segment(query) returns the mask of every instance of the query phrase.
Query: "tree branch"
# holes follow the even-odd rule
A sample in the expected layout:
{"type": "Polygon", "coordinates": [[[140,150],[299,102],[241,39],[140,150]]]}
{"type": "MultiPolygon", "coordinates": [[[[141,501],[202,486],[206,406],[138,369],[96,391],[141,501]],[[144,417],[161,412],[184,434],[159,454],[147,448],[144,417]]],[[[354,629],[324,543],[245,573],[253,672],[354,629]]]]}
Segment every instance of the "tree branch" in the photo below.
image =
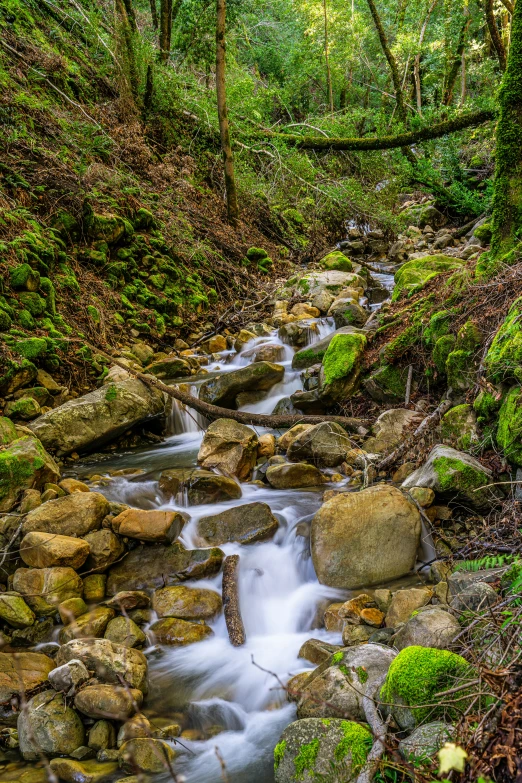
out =
{"type": "Polygon", "coordinates": [[[498,29],[494,13],[493,0],[485,0],[485,13],[489,31],[499,62],[501,70],[504,72],[507,66],[507,59],[506,50],[498,29]]]}

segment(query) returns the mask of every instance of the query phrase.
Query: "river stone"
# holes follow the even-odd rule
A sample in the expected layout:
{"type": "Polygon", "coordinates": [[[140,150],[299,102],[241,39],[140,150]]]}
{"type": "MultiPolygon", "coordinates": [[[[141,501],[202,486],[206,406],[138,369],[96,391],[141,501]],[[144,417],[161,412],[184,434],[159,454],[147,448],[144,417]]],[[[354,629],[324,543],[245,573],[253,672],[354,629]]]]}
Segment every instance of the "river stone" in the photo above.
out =
{"type": "Polygon", "coordinates": [[[197,526],[197,534],[208,545],[219,545],[231,542],[247,544],[272,538],[278,530],[279,524],[277,520],[266,503],[257,502],[234,507],[217,514],[201,518],[197,526]]]}
{"type": "Polygon", "coordinates": [[[484,612],[498,600],[498,595],[489,583],[499,577],[501,572],[497,569],[491,569],[487,571],[481,571],[473,572],[457,571],[449,575],[448,582],[450,603],[451,607],[457,611],[463,611],[484,612]]]}
{"type": "Polygon", "coordinates": [[[186,377],[192,375],[191,366],[187,361],[178,357],[167,357],[154,362],[147,366],[144,372],[151,374],[163,381],[170,380],[174,378],[186,377]]]}
{"type": "Polygon", "coordinates": [[[226,501],[239,499],[242,493],[239,485],[234,479],[204,470],[189,468],[176,468],[163,471],[159,480],[159,487],[162,492],[175,498],[179,495],[185,495],[189,505],[213,504],[226,501]]]}
{"type": "Polygon", "coordinates": [[[121,591],[115,595],[110,599],[106,601],[106,605],[122,612],[127,612],[136,609],[148,608],[151,602],[149,597],[145,592],[139,591],[121,591]]]}
{"type": "Polygon", "coordinates": [[[342,463],[351,445],[350,439],[344,429],[338,424],[334,422],[323,422],[306,430],[295,438],[288,449],[287,456],[291,461],[307,461],[317,466],[334,467],[342,463]]]}
{"type": "Polygon", "coordinates": [[[71,659],[68,663],[58,666],[49,673],[48,679],[54,690],[68,694],[76,690],[90,679],[90,675],[85,665],[79,659],[71,659]]]}
{"type": "Polygon", "coordinates": [[[252,353],[253,361],[258,362],[262,362],[264,361],[272,363],[278,363],[284,359],[285,348],[282,345],[266,343],[256,347],[252,352],[245,352],[243,355],[248,357],[252,353]]]}
{"type": "Polygon", "coordinates": [[[150,545],[137,548],[128,553],[124,559],[110,569],[107,584],[107,595],[112,596],[122,590],[144,590],[157,588],[191,579],[196,579],[214,576],[220,570],[224,554],[220,548],[187,550],[179,541],[169,546],[159,545],[150,545]]]}
{"type": "Polygon", "coordinates": [[[30,436],[24,436],[15,440],[1,452],[0,467],[0,512],[11,510],[15,504],[22,491],[29,489],[41,490],[47,482],[54,483],[59,480],[60,474],[59,468],[51,456],[47,453],[39,440],[30,436]]]}
{"type": "Polygon", "coordinates": [[[87,640],[72,640],[60,647],[56,657],[56,665],[60,666],[75,659],[79,660],[102,681],[119,684],[122,680],[132,688],[136,688],[145,693],[147,686],[147,660],[141,651],[114,643],[107,639],[89,639],[87,640]]]}
{"type": "Polygon", "coordinates": [[[326,720],[311,718],[293,722],[284,731],[279,742],[274,751],[275,783],[293,783],[297,780],[303,783],[313,783],[320,780],[329,781],[354,781],[362,768],[373,743],[373,737],[367,726],[338,718],[326,720]]]}
{"type": "Polygon", "coordinates": [[[0,593],[0,618],[9,624],[11,627],[19,629],[29,627],[33,625],[35,621],[35,615],[19,593],[13,592],[0,593]]]}
{"type": "Polygon", "coordinates": [[[49,672],[55,667],[54,661],[44,654],[31,652],[18,652],[14,653],[0,653],[0,704],[7,702],[23,690],[28,695],[37,688],[46,683],[49,672]]]}
{"type": "Polygon", "coordinates": [[[343,298],[334,300],[328,312],[328,316],[333,316],[336,328],[339,329],[345,326],[350,326],[363,327],[369,316],[369,312],[362,307],[358,302],[350,298],[343,298]]]}
{"type": "Polygon", "coordinates": [[[160,391],[148,387],[136,378],[128,378],[116,383],[109,383],[81,397],[71,400],[30,422],[29,427],[42,442],[44,447],[62,455],[76,451],[97,448],[137,424],[161,414],[164,409],[164,398],[160,391]]]}
{"type": "Polygon", "coordinates": [[[408,588],[410,589],[400,590],[394,593],[386,616],[386,627],[394,628],[400,623],[405,623],[410,619],[412,612],[424,606],[431,600],[432,594],[432,590],[425,588],[408,588]]]}
{"type": "Polygon", "coordinates": [[[297,437],[314,427],[314,425],[308,424],[296,424],[277,439],[277,446],[283,451],[287,451],[297,437]]]}
{"type": "Polygon", "coordinates": [[[211,590],[180,585],[162,588],[154,592],[153,596],[152,605],[159,618],[168,617],[195,621],[212,619],[222,611],[221,595],[211,590]]]}
{"type": "Polygon", "coordinates": [[[269,433],[260,436],[258,442],[257,457],[259,460],[262,456],[263,458],[268,459],[274,455],[276,450],[276,439],[274,435],[269,433]]]}
{"type": "Polygon", "coordinates": [[[315,271],[304,276],[301,280],[301,286],[306,284],[308,289],[307,294],[311,298],[325,290],[337,296],[344,288],[364,288],[366,284],[362,277],[354,273],[343,272],[338,270],[328,270],[326,271],[315,271]]]}
{"type": "Polygon", "coordinates": [[[57,605],[68,599],[81,597],[83,586],[82,580],[71,567],[54,567],[52,568],[18,568],[14,574],[12,582],[13,590],[21,594],[37,616],[53,615],[57,610],[57,605]]]}
{"type": "Polygon", "coordinates": [[[113,720],[125,720],[132,716],[141,705],[143,698],[142,692],[138,689],[121,687],[114,685],[97,684],[85,686],[75,697],[74,704],[77,710],[88,717],[97,719],[101,718],[113,720]]]}
{"type": "Polygon", "coordinates": [[[421,519],[417,508],[397,489],[388,485],[380,484],[356,493],[340,494],[323,504],[313,519],[311,529],[311,550],[313,563],[320,583],[333,587],[352,589],[379,584],[408,574],[414,567],[421,534],[421,519]]]}
{"type": "Polygon", "coordinates": [[[136,539],[141,541],[157,543],[172,543],[179,535],[185,523],[185,519],[179,512],[173,511],[144,510],[130,508],[124,511],[113,519],[112,524],[114,530],[121,536],[136,539]]]}
{"type": "Polygon", "coordinates": [[[118,769],[118,762],[100,762],[94,759],[79,761],[74,759],[56,758],[51,760],[50,765],[53,772],[58,776],[59,780],[68,783],[102,783],[112,778],[118,769]]]}
{"type": "Polygon", "coordinates": [[[210,424],[205,433],[198,455],[198,463],[208,469],[218,469],[226,475],[236,476],[240,481],[250,480],[257,456],[258,437],[252,429],[230,419],[218,419],[210,424]]]}
{"type": "Polygon", "coordinates": [[[340,646],[328,643],[323,640],[314,639],[312,638],[303,643],[299,651],[298,656],[299,658],[303,658],[316,665],[318,665],[330,659],[332,655],[340,649],[340,646]]]}
{"type": "Polygon", "coordinates": [[[125,548],[120,538],[110,530],[106,528],[94,531],[86,535],[84,539],[88,544],[90,548],[90,553],[86,565],[89,570],[105,571],[124,554],[125,548]]]}
{"type": "Polygon", "coordinates": [[[417,765],[429,763],[435,761],[435,756],[442,746],[448,742],[453,742],[455,738],[455,728],[450,724],[445,723],[441,721],[435,721],[416,728],[408,737],[406,737],[399,742],[398,749],[399,753],[404,760],[417,765]]]}
{"type": "Polygon", "coordinates": [[[121,726],[118,732],[117,741],[117,747],[119,748],[128,740],[140,737],[150,737],[154,734],[154,729],[146,716],[141,713],[138,713],[132,717],[121,726]]]}
{"type": "Polygon", "coordinates": [[[423,416],[416,412],[404,409],[394,409],[383,412],[378,418],[372,428],[372,436],[363,445],[365,452],[378,454],[387,452],[392,450],[402,442],[408,432],[413,430],[422,421],[423,416]]]}
{"type": "Polygon", "coordinates": [[[79,617],[72,623],[66,626],[60,631],[59,640],[61,644],[65,644],[73,639],[88,638],[92,637],[99,638],[103,636],[109,622],[115,615],[114,610],[104,606],[100,606],[87,613],[79,617]]]}
{"type": "Polygon", "coordinates": [[[104,637],[115,643],[120,644],[126,647],[141,647],[146,643],[147,637],[131,618],[120,616],[109,621],[105,632],[104,637]]]}
{"type": "Polygon", "coordinates": [[[67,706],[64,695],[53,690],[44,692],[36,695],[28,702],[26,710],[22,711],[18,718],[18,732],[21,754],[25,760],[35,761],[40,759],[42,753],[48,756],[68,755],[80,746],[84,744],[85,736],[84,728],[79,716],[71,707],[67,706]]]}
{"type": "Polygon", "coordinates": [[[72,478],[65,478],[59,483],[59,487],[63,489],[66,494],[73,494],[76,492],[91,492],[90,487],[82,481],[72,478]]]}
{"type": "Polygon", "coordinates": [[[116,735],[114,727],[109,721],[101,719],[97,721],[88,732],[88,747],[96,751],[115,748],[116,744],[116,735]]]}
{"type": "Polygon", "coordinates": [[[305,463],[287,463],[279,465],[275,465],[269,468],[266,473],[266,477],[270,485],[276,489],[290,489],[320,486],[325,483],[326,480],[322,473],[315,466],[305,463]]]}
{"type": "Polygon", "coordinates": [[[43,568],[56,566],[77,569],[83,565],[90,551],[89,545],[86,541],[74,537],[34,531],[25,535],[20,545],[20,555],[25,564],[30,567],[43,568]]]}
{"type": "Polygon", "coordinates": [[[456,637],[462,630],[458,621],[453,615],[438,606],[427,607],[410,618],[394,637],[393,644],[399,651],[410,646],[427,647],[437,649],[446,649],[451,647],[456,637]]]}
{"type": "Polygon", "coordinates": [[[267,362],[256,362],[231,372],[224,373],[206,381],[201,385],[199,397],[202,401],[215,405],[231,408],[235,407],[235,399],[239,393],[254,390],[267,390],[284,378],[284,366],[267,362]]]}
{"type": "Polygon", "coordinates": [[[204,623],[197,623],[171,617],[167,617],[159,620],[150,626],[150,629],[159,644],[163,644],[171,646],[183,646],[192,644],[203,640],[214,634],[212,629],[204,623]]]}
{"type": "Polygon", "coordinates": [[[319,395],[322,402],[328,405],[341,402],[352,396],[358,387],[362,366],[362,361],[367,342],[365,334],[359,331],[351,333],[339,333],[335,335],[330,343],[323,359],[320,374],[320,390],[319,395]]]}
{"type": "Polygon", "coordinates": [[[435,493],[449,498],[466,502],[478,509],[490,507],[498,497],[496,487],[477,489],[492,483],[492,473],[476,459],[467,453],[458,451],[448,446],[442,445],[435,445],[424,464],[404,481],[402,485],[402,489],[409,489],[416,486],[421,487],[430,487],[435,493]]]}
{"type": "Polygon", "coordinates": [[[127,772],[134,772],[137,768],[142,772],[154,774],[167,773],[177,754],[167,743],[161,740],[149,738],[135,738],[123,744],[120,750],[120,765],[123,770],[127,772]]]}
{"type": "Polygon", "coordinates": [[[101,527],[102,520],[110,513],[110,505],[104,496],[99,493],[93,492],[87,493],[79,492],[47,502],[30,512],[26,517],[22,527],[24,535],[34,531],[66,536],[82,536],[101,527]]]}
{"type": "Polygon", "coordinates": [[[345,326],[329,334],[320,340],[296,352],[292,358],[292,369],[305,369],[321,362],[331,341],[336,335],[352,333],[361,331],[354,326],[345,326]]]}

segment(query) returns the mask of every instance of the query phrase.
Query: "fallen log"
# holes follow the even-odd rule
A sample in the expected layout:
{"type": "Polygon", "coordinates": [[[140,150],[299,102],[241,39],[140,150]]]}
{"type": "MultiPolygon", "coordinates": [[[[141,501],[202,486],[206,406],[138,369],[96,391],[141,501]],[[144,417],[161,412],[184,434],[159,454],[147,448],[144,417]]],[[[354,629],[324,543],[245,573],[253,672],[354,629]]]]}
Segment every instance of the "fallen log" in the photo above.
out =
{"type": "Polygon", "coordinates": [[[231,645],[236,647],[244,645],[246,641],[246,636],[240,610],[238,584],[238,577],[239,555],[232,555],[225,558],[223,564],[222,597],[226,625],[231,645]]]}

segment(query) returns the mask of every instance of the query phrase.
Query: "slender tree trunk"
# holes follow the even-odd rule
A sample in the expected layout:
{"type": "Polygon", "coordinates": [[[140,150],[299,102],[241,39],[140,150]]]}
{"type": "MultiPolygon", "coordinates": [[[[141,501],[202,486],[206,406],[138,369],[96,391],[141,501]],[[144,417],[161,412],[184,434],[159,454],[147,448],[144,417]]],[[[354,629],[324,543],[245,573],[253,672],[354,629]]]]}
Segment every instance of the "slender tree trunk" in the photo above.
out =
{"type": "Polygon", "coordinates": [[[495,181],[493,205],[493,233],[491,251],[494,258],[511,250],[516,243],[522,239],[522,60],[522,0],[516,0],[513,12],[510,50],[499,96],[500,112],[497,133],[495,181]]]}
{"type": "Polygon", "coordinates": [[[138,29],[133,5],[131,0],[123,0],[128,20],[130,28],[131,28],[132,32],[138,32],[138,29]]]}
{"type": "Polygon", "coordinates": [[[115,6],[117,18],[117,23],[121,32],[125,53],[126,67],[129,91],[136,102],[138,95],[139,81],[134,52],[133,30],[128,15],[125,0],[115,0],[115,6]]]}
{"type": "Polygon", "coordinates": [[[502,71],[506,70],[507,57],[505,47],[498,29],[494,13],[493,0],[485,0],[485,13],[488,27],[492,42],[498,58],[500,67],[502,71]]]}
{"type": "Polygon", "coordinates": [[[420,32],[418,44],[418,51],[415,57],[414,66],[414,79],[417,107],[418,113],[422,115],[422,94],[420,73],[421,51],[429,20],[439,0],[433,0],[427,12],[420,32]]]}
{"type": "Polygon", "coordinates": [[[155,30],[159,29],[158,28],[159,21],[158,20],[158,14],[157,9],[156,0],[150,0],[150,4],[152,23],[155,30]]]}
{"type": "Polygon", "coordinates": [[[324,28],[324,41],[326,67],[327,85],[330,113],[333,115],[334,111],[333,90],[332,85],[329,57],[328,23],[327,10],[327,5],[326,0],[323,0],[324,28]]]}
{"type": "Polygon", "coordinates": [[[226,96],[226,9],[226,0],[217,0],[216,49],[216,87],[219,127],[223,156],[228,220],[236,226],[239,218],[239,211],[234,170],[234,163],[231,145],[226,96]]]}
{"type": "Polygon", "coordinates": [[[467,92],[467,79],[466,58],[466,54],[465,49],[462,53],[461,72],[461,87],[460,106],[462,107],[465,103],[467,92]]]}
{"type": "Polygon", "coordinates": [[[514,4],[510,1],[512,0],[501,0],[502,3],[511,15],[514,11],[514,4]]]}
{"type": "Polygon", "coordinates": [[[145,90],[143,104],[143,117],[146,121],[152,107],[154,87],[154,67],[150,62],[147,67],[145,90]]]}
{"type": "Polygon", "coordinates": [[[407,113],[403,95],[401,80],[397,62],[391,50],[381,21],[374,0],[367,0],[380,41],[384,53],[390,68],[395,93],[397,108],[397,115],[402,122],[405,122],[407,113]]]}
{"type": "Polygon", "coordinates": [[[159,38],[160,58],[160,62],[167,63],[170,55],[171,41],[172,17],[172,0],[160,0],[160,33],[159,38]]]}
{"type": "Polygon", "coordinates": [[[462,26],[456,51],[454,56],[447,76],[443,99],[443,104],[447,106],[452,103],[455,87],[462,62],[462,56],[465,50],[466,40],[467,34],[471,21],[468,8],[466,6],[465,13],[465,18],[462,26]]]}

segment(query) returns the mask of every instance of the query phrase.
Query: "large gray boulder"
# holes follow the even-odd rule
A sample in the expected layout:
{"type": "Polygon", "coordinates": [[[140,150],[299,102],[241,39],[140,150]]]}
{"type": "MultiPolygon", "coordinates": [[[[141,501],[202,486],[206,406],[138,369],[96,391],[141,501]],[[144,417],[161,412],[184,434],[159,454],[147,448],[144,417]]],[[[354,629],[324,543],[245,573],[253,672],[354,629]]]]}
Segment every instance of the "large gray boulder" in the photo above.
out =
{"type": "Polygon", "coordinates": [[[441,608],[434,606],[424,608],[410,618],[394,637],[394,646],[399,650],[412,646],[417,646],[438,649],[450,649],[456,637],[462,630],[458,621],[453,615],[441,608]]]}
{"type": "Polygon", "coordinates": [[[215,405],[222,406],[232,409],[236,407],[236,397],[242,392],[254,390],[258,391],[270,389],[273,385],[282,380],[284,373],[284,366],[267,362],[255,362],[245,367],[229,372],[224,373],[206,381],[201,385],[199,397],[203,401],[215,405]]]}
{"type": "Polygon", "coordinates": [[[162,392],[150,388],[136,378],[128,378],[116,383],[107,384],[84,396],[71,400],[30,422],[29,427],[42,442],[45,448],[62,455],[68,454],[74,451],[83,451],[95,448],[116,437],[132,426],[164,413],[164,400],[162,392]]]}
{"type": "MultiPolygon", "coordinates": [[[[52,457],[46,452],[41,442],[35,437],[25,436],[12,441],[2,452],[2,458],[0,462],[0,512],[9,511],[13,508],[20,494],[27,489],[33,489],[41,490],[46,483],[55,483],[59,480],[60,474],[59,468],[52,457]]],[[[0,446],[3,442],[0,438],[0,446]]]]}
{"type": "Polygon", "coordinates": [[[27,709],[22,712],[18,719],[18,732],[21,754],[25,760],[35,761],[40,759],[42,753],[48,756],[54,756],[69,755],[80,746],[84,745],[85,733],[83,725],[79,716],[71,707],[67,706],[64,695],[53,690],[41,693],[33,697],[27,705],[27,709]]]}
{"type": "Polygon", "coordinates": [[[342,463],[352,446],[350,439],[345,430],[338,424],[334,422],[324,422],[305,430],[295,438],[288,449],[287,455],[290,460],[295,462],[306,461],[318,466],[329,467],[334,467],[342,463]]]}
{"type": "Polygon", "coordinates": [[[380,484],[356,493],[340,494],[323,504],[313,519],[311,529],[311,546],[312,558],[318,579],[323,584],[334,587],[351,589],[379,584],[408,574],[414,567],[421,534],[421,519],[417,508],[397,489],[388,485],[380,484]]]}

